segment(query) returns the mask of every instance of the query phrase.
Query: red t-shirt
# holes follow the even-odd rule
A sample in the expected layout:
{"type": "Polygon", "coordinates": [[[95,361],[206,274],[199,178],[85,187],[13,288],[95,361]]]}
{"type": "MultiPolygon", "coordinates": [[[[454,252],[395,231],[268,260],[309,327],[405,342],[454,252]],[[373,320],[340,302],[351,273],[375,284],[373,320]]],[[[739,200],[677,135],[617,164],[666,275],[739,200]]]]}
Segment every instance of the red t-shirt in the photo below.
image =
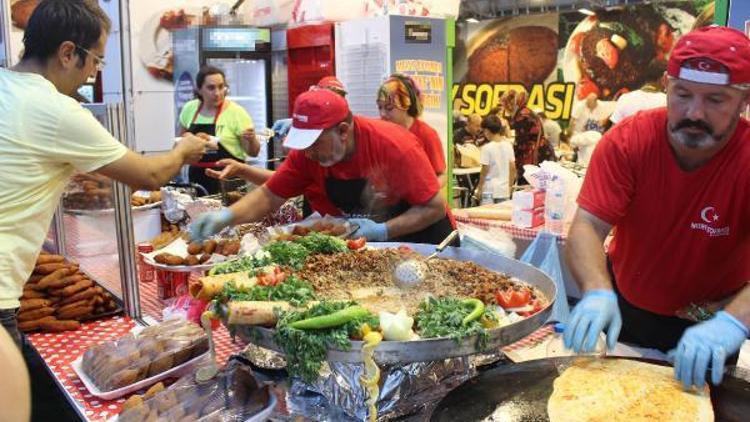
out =
{"type": "Polygon", "coordinates": [[[691,172],[681,170],[668,143],[666,109],[662,108],[639,113],[617,125],[604,136],[595,150],[577,202],[581,207],[616,227],[614,240],[609,252],[618,288],[627,300],[638,307],[659,314],[673,316],[676,311],[690,305],[723,299],[746,285],[750,277],[750,130],[747,120],[741,119],[732,138],[722,150],[701,168],[691,172]]]}
{"type": "Polygon", "coordinates": [[[295,150],[290,153],[282,165],[265,184],[276,195],[287,198],[312,191],[320,194],[306,196],[312,209],[322,214],[341,216],[343,212],[330,202],[325,193],[325,181],[327,177],[344,180],[367,179],[377,193],[382,195],[387,205],[395,205],[401,201],[414,205],[424,205],[438,193],[439,186],[435,173],[417,138],[403,127],[384,121],[354,116],[354,127],[355,151],[349,159],[326,168],[307,158],[301,150],[295,150]]]}
{"type": "Polygon", "coordinates": [[[443,150],[441,141],[436,131],[426,123],[419,119],[415,119],[409,130],[412,133],[418,138],[436,174],[441,174],[445,172],[446,168],[445,156],[443,150]]]}

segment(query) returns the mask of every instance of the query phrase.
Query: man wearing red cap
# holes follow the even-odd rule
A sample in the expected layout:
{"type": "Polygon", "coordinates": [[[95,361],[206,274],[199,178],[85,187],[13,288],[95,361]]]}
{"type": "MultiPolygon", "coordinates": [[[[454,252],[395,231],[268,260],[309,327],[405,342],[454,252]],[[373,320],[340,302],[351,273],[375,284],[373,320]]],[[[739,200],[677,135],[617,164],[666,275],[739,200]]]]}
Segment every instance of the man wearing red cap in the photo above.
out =
{"type": "Polygon", "coordinates": [[[297,196],[312,187],[326,193],[309,199],[311,207],[322,214],[348,217],[360,227],[354,236],[362,236],[373,241],[395,240],[437,244],[453,230],[446,214],[445,203],[440,196],[438,180],[425,153],[416,137],[404,128],[389,122],[352,115],[345,99],[327,89],[309,91],[300,95],[295,102],[292,127],[283,145],[292,150],[282,165],[266,183],[227,209],[201,216],[191,227],[191,235],[195,241],[204,238],[229,225],[259,220],[283,204],[287,198],[297,196]]]}
{"type": "Polygon", "coordinates": [[[606,329],[609,348],[613,348],[617,339],[659,349],[674,357],[675,375],[686,387],[703,386],[707,368],[711,368],[712,383],[720,384],[726,359],[736,354],[747,337],[750,322],[750,221],[748,217],[750,194],[750,125],[739,115],[748,103],[750,84],[750,40],[741,32],[723,27],[707,27],[684,35],[673,49],[668,64],[667,107],[641,112],[622,121],[603,137],[593,155],[578,201],[580,207],[569,232],[568,264],[585,294],[572,313],[564,335],[566,346],[578,351],[593,349],[600,332],[606,329]],[[601,244],[615,226],[614,240],[606,255],[601,244]],[[697,308],[716,313],[696,315],[697,308]]]}

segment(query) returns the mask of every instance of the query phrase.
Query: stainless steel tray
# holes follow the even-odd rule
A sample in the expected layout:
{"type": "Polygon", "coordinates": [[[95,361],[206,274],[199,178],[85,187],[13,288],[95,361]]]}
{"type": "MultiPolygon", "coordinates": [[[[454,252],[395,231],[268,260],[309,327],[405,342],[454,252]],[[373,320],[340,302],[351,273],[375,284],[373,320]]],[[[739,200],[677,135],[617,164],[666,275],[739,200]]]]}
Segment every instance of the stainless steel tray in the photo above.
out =
{"type": "MultiPolygon", "coordinates": [[[[556,286],[549,276],[534,267],[516,260],[493,254],[465,248],[448,247],[438,256],[463,261],[470,261],[487,268],[517,278],[538,288],[549,299],[549,305],[537,314],[506,326],[489,331],[489,339],[485,350],[478,350],[476,336],[466,338],[459,343],[449,338],[434,338],[409,341],[382,341],[375,350],[374,358],[378,363],[393,364],[433,361],[493,351],[522,339],[536,330],[545,323],[551,312],[556,295],[556,286]]],[[[237,335],[247,342],[276,351],[282,352],[273,339],[274,329],[240,325],[233,325],[228,327],[232,333],[237,335]]],[[[350,351],[329,350],[327,360],[333,362],[361,362],[362,341],[352,341],[352,347],[350,351]]],[[[423,255],[428,255],[434,251],[435,245],[384,242],[367,244],[369,246],[379,248],[397,247],[404,244],[423,255]]]]}

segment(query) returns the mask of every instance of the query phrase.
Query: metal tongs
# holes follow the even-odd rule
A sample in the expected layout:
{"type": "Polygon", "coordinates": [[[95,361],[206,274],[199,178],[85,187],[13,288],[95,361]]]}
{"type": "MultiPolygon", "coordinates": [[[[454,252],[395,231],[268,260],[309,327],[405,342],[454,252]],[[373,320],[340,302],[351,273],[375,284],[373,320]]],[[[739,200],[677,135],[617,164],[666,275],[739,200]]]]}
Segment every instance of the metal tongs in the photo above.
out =
{"type": "Polygon", "coordinates": [[[393,273],[396,284],[402,287],[414,287],[420,284],[424,281],[427,268],[427,262],[434,258],[448,246],[459,234],[458,230],[454,230],[436,247],[434,252],[425,259],[421,260],[410,259],[402,262],[396,266],[393,273]]]}

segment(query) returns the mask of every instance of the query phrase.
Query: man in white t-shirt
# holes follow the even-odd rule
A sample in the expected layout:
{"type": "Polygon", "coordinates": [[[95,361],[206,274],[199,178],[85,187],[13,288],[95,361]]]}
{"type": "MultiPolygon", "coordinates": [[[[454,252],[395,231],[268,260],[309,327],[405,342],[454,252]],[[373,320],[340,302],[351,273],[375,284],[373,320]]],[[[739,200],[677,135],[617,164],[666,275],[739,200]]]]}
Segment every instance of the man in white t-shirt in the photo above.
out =
{"type": "Polygon", "coordinates": [[[660,62],[653,62],[649,67],[647,71],[647,82],[640,89],[627,93],[621,95],[616,102],[614,111],[610,117],[610,121],[615,124],[632,115],[639,111],[662,107],[666,107],[667,102],[667,98],[664,92],[664,74],[666,67],[666,63],[660,62]]]}
{"type": "Polygon", "coordinates": [[[484,197],[491,197],[493,203],[501,202],[510,198],[513,182],[516,178],[515,159],[513,148],[510,140],[504,137],[504,128],[500,119],[497,115],[491,114],[484,117],[482,124],[484,135],[488,142],[481,147],[480,154],[481,171],[475,195],[481,202],[484,197]]]}
{"type": "Polygon", "coordinates": [[[579,102],[572,111],[571,116],[571,122],[572,134],[575,134],[593,130],[602,133],[606,130],[607,122],[612,110],[610,106],[611,102],[606,104],[598,100],[597,94],[591,93],[586,97],[585,101],[579,102]]]}
{"type": "Polygon", "coordinates": [[[554,120],[547,117],[544,111],[540,111],[537,115],[541,118],[544,133],[553,148],[558,148],[560,140],[560,136],[562,132],[560,125],[554,120]]]}
{"type": "Polygon", "coordinates": [[[20,63],[11,70],[0,69],[0,196],[0,322],[19,345],[21,340],[16,321],[23,287],[32,271],[64,188],[74,171],[96,172],[137,188],[157,189],[171,179],[184,164],[199,161],[209,143],[195,136],[186,136],[170,153],[145,157],[129,150],[104,129],[93,116],[71,97],[83,83],[104,65],[103,57],[110,26],[109,19],[96,3],[88,0],[45,0],[40,2],[28,21],[24,36],[24,54],[20,63]]]}

